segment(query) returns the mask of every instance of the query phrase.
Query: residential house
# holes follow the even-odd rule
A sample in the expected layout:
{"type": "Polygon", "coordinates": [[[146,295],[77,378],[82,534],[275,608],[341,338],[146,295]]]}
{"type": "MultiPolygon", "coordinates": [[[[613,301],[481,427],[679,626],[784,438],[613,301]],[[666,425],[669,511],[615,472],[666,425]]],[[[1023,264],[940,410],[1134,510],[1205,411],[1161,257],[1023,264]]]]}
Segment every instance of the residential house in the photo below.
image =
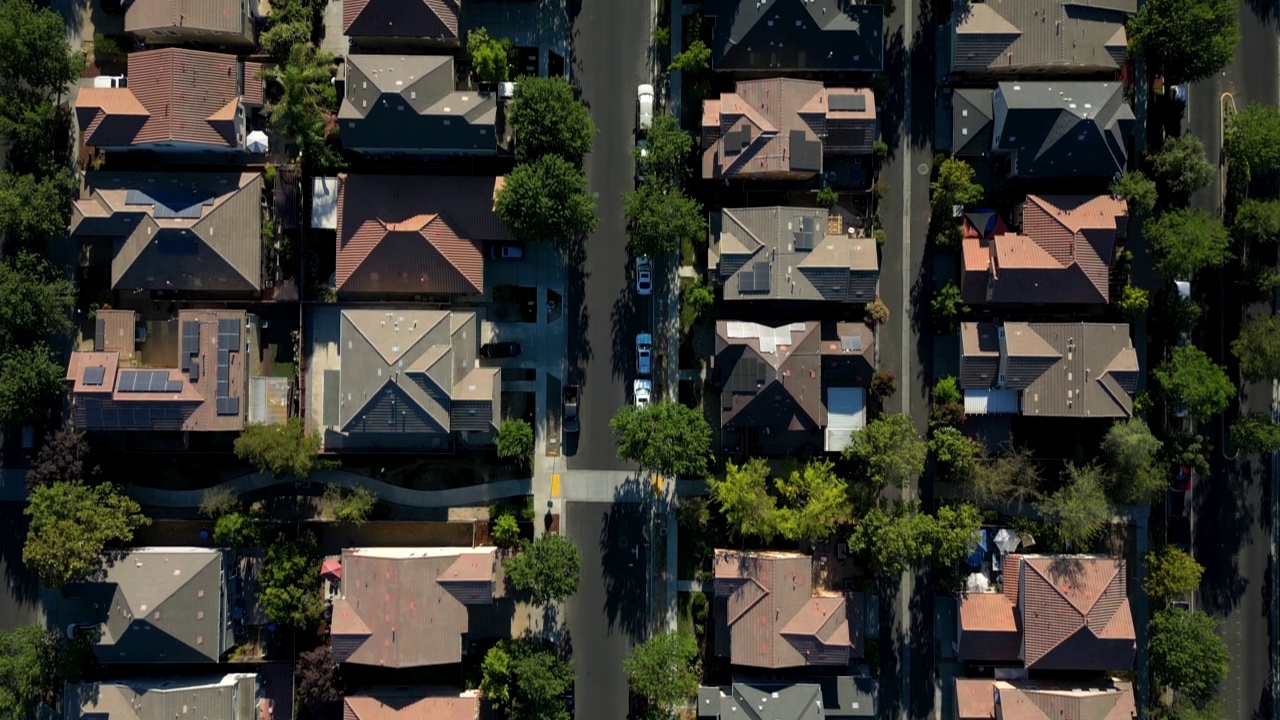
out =
{"type": "Polygon", "coordinates": [[[90,683],[68,684],[63,697],[63,720],[172,720],[176,717],[199,717],[211,720],[261,720],[259,713],[262,692],[258,676],[254,673],[240,672],[217,676],[141,678],[90,683]]]}
{"type": "Polygon", "coordinates": [[[873,238],[856,237],[853,229],[843,233],[840,215],[830,215],[826,209],[792,207],[727,208],[710,215],[710,266],[726,301],[745,300],[788,300],[868,303],[876,298],[879,275],[877,245],[873,238]]]}
{"type": "Polygon", "coordinates": [[[65,592],[77,625],[96,627],[94,652],[101,663],[141,663],[174,664],[216,663],[234,646],[233,625],[227,579],[231,559],[228,550],[197,547],[133,548],[109,560],[104,571],[89,581],[68,585],[65,592]]]}
{"type": "Polygon", "coordinates": [[[827,88],[820,82],[779,77],[768,79],[737,82],[734,92],[704,101],[701,131],[702,177],[708,179],[806,180],[822,174],[824,155],[870,155],[877,135],[876,112],[871,90],[864,88],[827,88]]]}
{"type": "MultiPolygon", "coordinates": [[[[243,332],[250,318],[243,310],[182,309],[178,312],[177,323],[167,325],[173,328],[169,348],[179,350],[173,365],[141,369],[133,337],[106,338],[100,347],[95,337],[95,351],[72,351],[65,379],[71,384],[71,418],[76,428],[89,431],[132,431],[239,432],[244,428],[248,391],[248,333],[243,332]],[[108,338],[118,350],[106,350],[108,338]]],[[[136,321],[116,313],[109,316],[110,326],[135,329],[136,321]]]]}
{"type": "Polygon", "coordinates": [[[884,8],[876,4],[861,4],[836,0],[773,0],[769,2],[754,0],[709,0],[703,3],[703,14],[714,23],[711,47],[713,68],[719,71],[785,73],[851,71],[869,72],[882,70],[884,65],[884,8]]]}
{"type": "Polygon", "coordinates": [[[949,73],[970,77],[1053,74],[1058,75],[1117,74],[1124,68],[1127,48],[1125,22],[1137,9],[1137,0],[1031,0],[1027,2],[977,2],[963,0],[954,5],[949,73]]]}
{"type": "Polygon", "coordinates": [[[1123,85],[1118,82],[1008,82],[1000,82],[992,97],[992,151],[1009,160],[1009,177],[1026,178],[1094,178],[1109,179],[1125,171],[1133,132],[1134,114],[1125,97],[1123,85]]]}
{"type": "Polygon", "coordinates": [[[1137,717],[1135,698],[1131,682],[1112,679],[1080,681],[1004,680],[957,678],[955,682],[957,720],[1018,720],[1022,718],[1053,718],[1057,720],[1132,720],[1137,717]]]}
{"type": "Polygon", "coordinates": [[[1089,555],[1012,555],[1004,559],[1002,592],[970,593],[961,596],[957,642],[959,659],[966,663],[988,666],[1006,666],[1028,670],[1093,671],[1131,670],[1136,652],[1136,636],[1127,591],[1124,561],[1115,558],[1089,555]]]}
{"type": "Polygon", "coordinates": [[[151,45],[161,45],[188,42],[252,48],[256,43],[255,27],[257,3],[250,0],[134,0],[126,5],[125,31],[151,45]]]}
{"type": "MultiPolygon", "coordinates": [[[[341,560],[341,592],[334,600],[330,632],[334,662],[402,668],[460,663],[469,627],[469,607],[492,604],[499,577],[495,548],[377,548],[344,548],[341,560]]],[[[352,708],[358,712],[367,705],[357,702],[352,708]]]]}
{"type": "Polygon", "coordinates": [[[258,173],[198,173],[90,172],[85,174],[85,199],[74,201],[70,225],[71,237],[87,245],[91,265],[109,259],[111,289],[122,292],[158,291],[214,298],[258,298],[263,286],[262,255],[262,176],[258,173]]]}
{"type": "Polygon", "coordinates": [[[1000,304],[1105,305],[1110,301],[1110,268],[1115,256],[1117,242],[1127,231],[1127,206],[1125,200],[1111,196],[1045,196],[1029,195],[1016,214],[1021,216],[1021,232],[1009,232],[992,212],[966,214],[963,222],[964,234],[962,242],[964,267],[961,288],[965,303],[972,305],[1000,304]],[[976,227],[971,220],[985,220],[983,228],[976,227]]]}
{"type": "Polygon", "coordinates": [[[495,211],[495,196],[503,181],[500,177],[338,175],[336,289],[339,296],[361,298],[396,296],[447,298],[484,293],[484,243],[514,239],[495,211]]]}
{"type": "Polygon", "coordinates": [[[243,61],[233,55],[173,47],[131,53],[128,57],[128,88],[81,88],[75,100],[76,119],[86,146],[107,151],[138,150],[191,153],[233,153],[243,151],[247,130],[247,114],[263,105],[263,84],[260,63],[243,61]]]}
{"type": "Polygon", "coordinates": [[[324,444],[330,450],[451,448],[455,443],[490,443],[501,417],[501,371],[497,366],[478,367],[480,320],[474,312],[395,308],[369,309],[341,309],[333,364],[313,362],[310,386],[323,397],[321,424],[325,429],[324,444]]]}
{"type": "Polygon", "coordinates": [[[811,666],[847,666],[850,661],[862,657],[863,625],[863,595],[849,591],[831,591],[814,586],[812,557],[798,553],[766,551],[734,551],[717,549],[715,553],[713,613],[715,625],[715,654],[727,658],[733,665],[774,669],[811,666]]]}
{"type": "Polygon", "coordinates": [[[744,720],[748,718],[768,717],[772,720],[816,720],[846,718],[876,718],[878,682],[870,677],[836,676],[811,677],[802,683],[782,683],[775,681],[737,681],[728,687],[699,687],[697,709],[699,718],[717,718],[721,720],[744,720]]]}
{"type": "Polygon", "coordinates": [[[368,155],[384,156],[419,155],[492,155],[497,152],[498,108],[495,92],[456,89],[453,56],[410,56],[357,54],[346,57],[345,95],[338,116],[338,126],[344,148],[368,155]]]}
{"type": "Polygon", "coordinates": [[[343,720],[385,720],[430,718],[434,720],[478,720],[480,712],[480,698],[475,690],[462,691],[456,688],[432,686],[364,687],[356,694],[343,697],[343,720]]]}
{"type": "Polygon", "coordinates": [[[342,6],[342,33],[356,46],[392,46],[420,45],[443,48],[457,47],[460,43],[459,28],[459,16],[461,0],[344,0],[342,6]]]}
{"type": "Polygon", "coordinates": [[[1131,341],[1127,324],[1095,323],[1042,323],[1006,322],[1002,324],[962,322],[960,378],[967,414],[1017,414],[1026,416],[1124,419],[1132,416],[1139,369],[1136,352],[1131,341]]]}
{"type": "Polygon", "coordinates": [[[807,447],[833,452],[843,449],[853,432],[865,426],[865,391],[874,372],[874,336],[864,323],[800,322],[773,327],[751,322],[719,321],[716,327],[716,353],[712,364],[721,397],[721,447],[728,452],[747,444],[753,453],[789,454],[807,447]]]}

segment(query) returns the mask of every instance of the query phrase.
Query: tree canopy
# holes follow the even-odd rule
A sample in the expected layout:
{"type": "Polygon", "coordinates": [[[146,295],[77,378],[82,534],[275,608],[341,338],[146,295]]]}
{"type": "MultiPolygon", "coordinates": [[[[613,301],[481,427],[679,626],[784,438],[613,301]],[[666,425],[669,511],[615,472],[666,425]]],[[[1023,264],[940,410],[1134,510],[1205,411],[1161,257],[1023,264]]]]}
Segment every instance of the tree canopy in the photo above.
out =
{"type": "Polygon", "coordinates": [[[504,639],[488,651],[481,665],[482,676],[480,687],[483,694],[503,716],[516,720],[571,720],[567,705],[562,698],[574,685],[573,662],[548,643],[529,637],[513,639],[504,639]]]}
{"type": "Polygon", "coordinates": [[[498,455],[503,458],[517,461],[526,467],[532,462],[535,448],[534,436],[532,426],[526,421],[522,419],[506,420],[500,425],[495,440],[498,455]]]}
{"type": "Polygon", "coordinates": [[[1165,490],[1167,483],[1163,467],[1159,462],[1162,443],[1154,436],[1144,420],[1136,416],[1124,421],[1113,423],[1104,437],[1101,448],[1107,464],[1107,486],[1111,499],[1118,504],[1125,504],[1147,502],[1159,497],[1165,490]]]}
{"type": "Polygon", "coordinates": [[[528,595],[534,604],[543,605],[563,601],[578,590],[582,555],[573,543],[559,535],[545,534],[538,539],[525,545],[521,550],[504,561],[503,567],[514,589],[528,595]]]}
{"type": "Polygon", "coordinates": [[[104,566],[103,552],[111,545],[124,545],[131,541],[136,530],[150,523],[136,502],[119,492],[109,483],[91,486],[77,480],[56,482],[35,487],[30,494],[24,513],[32,519],[23,552],[23,562],[38,574],[43,585],[59,590],[67,584],[85,580],[104,566]]]}
{"type": "Polygon", "coordinates": [[[30,174],[0,173],[0,230],[9,242],[16,246],[43,252],[49,242],[65,235],[70,216],[70,200],[75,184],[69,170],[63,168],[48,176],[40,177],[30,174]]]}
{"type": "Polygon", "coordinates": [[[366,522],[377,506],[378,496],[374,491],[363,485],[348,489],[336,484],[328,484],[324,491],[323,500],[335,522],[359,527],[366,522]]]}
{"type": "Polygon", "coordinates": [[[1229,0],[1151,0],[1143,5],[1127,25],[1130,53],[1144,55],[1148,63],[1148,72],[1164,74],[1166,85],[1201,80],[1217,72],[1232,61],[1240,38],[1239,24],[1235,4],[1229,0]]]}
{"type": "Polygon", "coordinates": [[[304,533],[295,539],[279,537],[268,548],[259,575],[260,586],[257,597],[266,616],[272,622],[295,628],[305,628],[320,618],[325,605],[317,590],[320,581],[318,560],[315,556],[315,538],[309,533],[304,533]]]}
{"type": "Polygon", "coordinates": [[[924,470],[927,453],[927,443],[920,438],[911,418],[904,414],[884,414],[867,424],[863,430],[853,432],[851,441],[843,451],[844,458],[855,464],[864,478],[876,487],[883,487],[890,484],[903,487],[924,470]]]}
{"type": "Polygon", "coordinates": [[[85,464],[90,452],[89,444],[84,434],[67,427],[63,427],[47,433],[31,467],[27,472],[26,481],[28,489],[61,481],[73,481],[88,480],[90,475],[96,475],[99,470],[96,466],[86,469],[85,464]]]}
{"type": "Polygon", "coordinates": [[[682,240],[699,241],[705,237],[707,230],[707,221],[701,204],[677,189],[647,182],[624,194],[623,211],[628,224],[628,245],[633,255],[657,257],[679,250],[682,240]]]}
{"type": "Polygon", "coordinates": [[[1231,344],[1233,354],[1238,358],[1240,374],[1248,381],[1263,381],[1280,378],[1280,316],[1269,314],[1248,320],[1241,328],[1237,337],[1231,344]]]}
{"type": "Polygon", "coordinates": [[[671,400],[663,400],[640,409],[629,404],[623,406],[609,422],[618,446],[618,459],[636,462],[647,470],[666,475],[690,477],[705,476],[712,435],[710,426],[701,412],[671,400]]]}
{"type": "Polygon", "coordinates": [[[697,74],[705,72],[710,69],[710,63],[711,51],[701,39],[695,39],[690,43],[688,48],[672,58],[669,69],[673,71],[677,70],[690,74],[697,74]]]}
{"type": "Polygon", "coordinates": [[[590,152],[596,128],[588,110],[576,97],[573,88],[567,79],[561,76],[543,77],[524,76],[519,79],[508,112],[507,118],[516,135],[516,158],[518,163],[530,163],[548,155],[560,157],[579,170],[586,155],[590,152]]]}
{"type": "Polygon", "coordinates": [[[68,641],[56,630],[46,629],[38,625],[26,625],[7,630],[0,630],[0,715],[13,720],[35,720],[39,715],[38,707],[42,702],[56,706],[54,698],[62,694],[64,682],[76,682],[81,680],[92,661],[92,651],[86,638],[68,641]]]}
{"type": "Polygon", "coordinates": [[[1262,200],[1250,198],[1243,201],[1236,210],[1230,233],[1237,242],[1245,245],[1252,244],[1274,244],[1280,236],[1280,199],[1262,200]]]}
{"type": "Polygon", "coordinates": [[[1148,658],[1153,678],[1158,686],[1168,685],[1198,704],[1211,699],[1228,670],[1230,655],[1224,641],[1216,634],[1217,622],[1203,612],[1172,609],[1159,610],[1152,616],[1149,626],[1148,658]]]}
{"type": "Polygon", "coordinates": [[[1195,135],[1188,134],[1180,136],[1170,136],[1165,139],[1160,149],[1149,157],[1152,175],[1158,189],[1158,195],[1171,207],[1180,207],[1188,204],[1191,195],[1209,184],[1214,175],[1214,168],[1208,161],[1203,143],[1195,135]]]}
{"type": "Polygon", "coordinates": [[[1185,404],[1190,415],[1201,422],[1225,410],[1237,391],[1223,368],[1215,363],[1201,350],[1191,345],[1185,345],[1174,348],[1170,358],[1157,367],[1152,373],[1155,380],[1169,395],[1185,404]]]}
{"type": "Polygon", "coordinates": [[[309,720],[322,720],[329,715],[328,710],[335,708],[342,699],[341,688],[338,683],[337,667],[333,661],[331,645],[327,642],[311,650],[300,653],[294,666],[295,674],[295,694],[297,701],[306,712],[309,720]]]}
{"type": "Polygon", "coordinates": [[[303,166],[313,170],[340,165],[341,160],[327,141],[329,131],[328,116],[337,110],[338,100],[332,81],[335,71],[334,58],[309,43],[292,45],[287,61],[281,65],[264,67],[263,77],[276,85],[280,91],[279,99],[274,103],[271,116],[272,125],[276,132],[294,141],[298,148],[303,166]]]}
{"type": "Polygon", "coordinates": [[[1113,181],[1110,187],[1110,193],[1125,199],[1130,215],[1147,216],[1154,208],[1158,199],[1156,183],[1139,171],[1130,171],[1125,173],[1117,180],[1113,181]]]}
{"type": "Polygon", "coordinates": [[[1093,465],[1080,466],[1068,465],[1067,481],[1061,488],[1044,498],[1039,504],[1040,512],[1066,550],[1085,551],[1110,520],[1111,510],[1104,488],[1101,469],[1093,465]]]}
{"type": "Polygon", "coordinates": [[[50,98],[78,79],[83,68],[83,57],[71,52],[66,41],[66,31],[62,17],[52,10],[40,7],[30,0],[7,0],[0,4],[0,91],[8,98],[20,97],[34,93],[43,98],[50,98]]]}
{"type": "Polygon", "coordinates": [[[683,702],[697,691],[700,678],[697,642],[692,635],[668,631],[653,636],[635,647],[631,656],[623,663],[631,690],[646,700],[650,706],[662,710],[668,710],[683,702]]]}
{"type": "Polygon", "coordinates": [[[1227,157],[1233,163],[1246,165],[1252,178],[1272,173],[1280,168],[1280,109],[1273,106],[1256,103],[1251,103],[1228,119],[1224,148],[1227,157]]]}
{"type": "Polygon", "coordinates": [[[468,31],[466,38],[466,49],[474,72],[483,82],[494,83],[506,82],[509,78],[510,56],[514,44],[508,38],[490,38],[486,28],[481,27],[468,31]]]}
{"type": "Polygon", "coordinates": [[[777,533],[777,500],[768,492],[769,468],[763,459],[753,458],[740,465],[727,461],[724,480],[713,475],[708,478],[708,490],[733,534],[744,540],[749,537],[758,538],[768,544],[777,533]]]}
{"type": "Polygon", "coordinates": [[[1252,413],[1241,416],[1231,424],[1229,434],[1231,442],[1238,448],[1248,453],[1280,451],[1280,425],[1272,420],[1269,416],[1258,413],[1252,413]]]}
{"type": "Polygon", "coordinates": [[[1173,546],[1166,546],[1161,549],[1147,554],[1145,559],[1148,573],[1142,585],[1148,596],[1159,604],[1186,599],[1198,589],[1204,568],[1185,552],[1173,546]]]}
{"type": "Polygon", "coordinates": [[[871,508],[856,525],[849,541],[850,550],[867,559],[873,571],[884,577],[899,575],[911,566],[927,560],[946,567],[968,555],[976,541],[976,534],[981,525],[981,514],[972,505],[942,506],[935,517],[921,512],[918,501],[887,510],[879,506],[871,508]]]}
{"type": "Polygon", "coordinates": [[[1200,208],[1171,210],[1144,228],[1150,242],[1157,269],[1166,279],[1188,279],[1201,269],[1220,264],[1231,257],[1229,250],[1230,238],[1221,221],[1200,208]]]}
{"type": "Polygon", "coordinates": [[[638,172],[645,177],[646,182],[668,188],[677,188],[689,174],[689,163],[694,151],[694,137],[679,126],[679,122],[672,114],[664,112],[654,116],[652,123],[645,135],[647,146],[642,153],[639,147],[635,152],[638,172]]]}
{"type": "Polygon", "coordinates": [[[1007,452],[992,456],[984,453],[975,463],[974,468],[965,479],[964,495],[982,508],[1002,509],[1008,505],[1018,506],[1039,499],[1042,480],[1039,469],[1027,448],[1010,448],[1007,452]]]}
{"type": "Polygon", "coordinates": [[[9,344],[27,344],[52,336],[61,335],[71,329],[70,315],[75,299],[74,283],[54,271],[53,267],[40,256],[24,251],[13,257],[5,258],[0,264],[0,334],[9,344]]]}
{"type": "Polygon", "coordinates": [[[961,481],[966,479],[975,471],[982,452],[981,446],[974,440],[955,427],[948,425],[934,428],[929,441],[929,447],[942,470],[942,475],[951,481],[961,481]]]}
{"type": "Polygon", "coordinates": [[[259,526],[253,517],[238,511],[234,511],[220,515],[216,519],[213,534],[214,544],[235,549],[253,547],[259,544],[260,538],[259,526]]]}
{"type": "Polygon", "coordinates": [[[593,231],[597,227],[596,200],[588,191],[586,177],[577,167],[558,155],[548,154],[518,165],[506,177],[504,185],[497,193],[496,211],[505,224],[521,242],[544,242],[563,248],[593,231]]]}
{"type": "Polygon", "coordinates": [[[305,433],[305,427],[301,418],[291,418],[283,425],[247,424],[241,434],[233,443],[236,456],[252,464],[262,472],[284,477],[305,478],[309,476],[315,464],[321,441],[316,433],[305,433]]]}
{"type": "Polygon", "coordinates": [[[949,215],[954,205],[970,205],[979,201],[983,194],[982,186],[974,182],[975,170],[964,161],[955,157],[947,157],[938,165],[936,177],[931,183],[931,202],[935,212],[949,215]]]}
{"type": "Polygon", "coordinates": [[[829,460],[814,459],[792,472],[789,476],[776,478],[775,485],[782,500],[782,505],[776,513],[779,533],[788,540],[813,542],[830,536],[837,526],[849,522],[852,518],[852,510],[846,482],[835,473],[834,464],[829,460]]]}

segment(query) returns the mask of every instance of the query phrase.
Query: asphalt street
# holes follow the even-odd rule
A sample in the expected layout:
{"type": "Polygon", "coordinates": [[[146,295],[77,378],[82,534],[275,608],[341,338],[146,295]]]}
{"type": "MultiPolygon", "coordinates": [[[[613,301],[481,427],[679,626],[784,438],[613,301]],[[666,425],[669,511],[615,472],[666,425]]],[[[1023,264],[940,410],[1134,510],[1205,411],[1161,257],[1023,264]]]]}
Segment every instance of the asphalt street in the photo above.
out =
{"type": "Polygon", "coordinates": [[[582,720],[621,719],[627,716],[628,690],[622,667],[633,645],[642,639],[647,626],[647,563],[644,516],[641,505],[632,503],[586,503],[568,502],[565,513],[566,536],[581,550],[583,571],[579,591],[567,601],[566,610],[575,667],[576,718],[582,720]]]}
{"type": "Polygon", "coordinates": [[[24,503],[12,502],[2,502],[0,507],[0,575],[4,582],[4,591],[0,593],[0,629],[9,630],[24,625],[42,622],[43,618],[39,585],[34,573],[25,568],[21,561],[22,549],[28,525],[27,519],[22,512],[24,503]]]}
{"type": "MultiPolygon", "coordinates": [[[[1219,693],[1227,717],[1248,720],[1276,717],[1270,679],[1275,639],[1270,610],[1269,567],[1272,536],[1271,508],[1277,500],[1270,491],[1271,480],[1267,459],[1255,455],[1227,458],[1215,452],[1211,478],[1203,478],[1193,492],[1195,555],[1206,569],[1199,599],[1200,607],[1220,620],[1219,630],[1231,653],[1233,662],[1219,693]]],[[[1274,105],[1280,101],[1277,72],[1280,61],[1280,38],[1277,34],[1276,5],[1270,0],[1258,2],[1239,2],[1238,9],[1242,35],[1234,63],[1218,75],[1189,87],[1188,120],[1190,131],[1203,141],[1212,161],[1220,161],[1219,150],[1222,146],[1221,103],[1228,94],[1239,110],[1253,102],[1274,105]]],[[[1204,296],[1208,301],[1202,324],[1204,350],[1219,361],[1231,364],[1229,346],[1239,324],[1239,304],[1221,297],[1221,273],[1208,272],[1203,279],[1204,296]]],[[[1270,413],[1271,385],[1251,383],[1242,387],[1242,411],[1270,413]]],[[[1194,204],[1214,212],[1220,211],[1221,188],[1217,185],[1195,195],[1194,204]]],[[[1201,430],[1221,449],[1221,422],[1201,430]]],[[[1247,308],[1250,315],[1273,313],[1270,302],[1247,308]]]]}
{"type": "Polygon", "coordinates": [[[648,55],[654,18],[650,0],[584,0],[579,14],[573,19],[574,74],[597,128],[593,151],[585,161],[590,189],[597,197],[599,223],[596,232],[586,239],[578,267],[569,269],[569,307],[578,309],[570,317],[568,348],[569,377],[582,385],[581,428],[578,438],[565,441],[569,469],[617,470],[629,467],[616,459],[616,450],[608,422],[627,399],[634,372],[636,333],[650,330],[648,306],[639,303],[631,286],[633,266],[628,257],[621,196],[634,187],[634,146],[637,108],[636,89],[640,83],[651,82],[648,55]]]}

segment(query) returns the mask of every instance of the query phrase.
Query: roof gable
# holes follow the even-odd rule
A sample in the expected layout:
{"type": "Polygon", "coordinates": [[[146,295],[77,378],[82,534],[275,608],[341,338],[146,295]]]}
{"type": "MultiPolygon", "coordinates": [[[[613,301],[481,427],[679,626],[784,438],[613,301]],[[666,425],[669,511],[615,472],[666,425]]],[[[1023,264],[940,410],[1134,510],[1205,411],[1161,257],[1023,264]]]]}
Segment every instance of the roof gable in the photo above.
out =
{"type": "Polygon", "coordinates": [[[768,70],[776,72],[788,70],[880,70],[883,66],[883,8],[877,5],[849,5],[836,0],[775,0],[766,5],[750,0],[710,0],[706,4],[705,15],[715,19],[712,41],[713,65],[717,70],[768,70]]]}
{"type": "Polygon", "coordinates": [[[343,34],[354,37],[408,37],[444,40],[458,39],[459,0],[345,0],[343,8],[343,34]]]}

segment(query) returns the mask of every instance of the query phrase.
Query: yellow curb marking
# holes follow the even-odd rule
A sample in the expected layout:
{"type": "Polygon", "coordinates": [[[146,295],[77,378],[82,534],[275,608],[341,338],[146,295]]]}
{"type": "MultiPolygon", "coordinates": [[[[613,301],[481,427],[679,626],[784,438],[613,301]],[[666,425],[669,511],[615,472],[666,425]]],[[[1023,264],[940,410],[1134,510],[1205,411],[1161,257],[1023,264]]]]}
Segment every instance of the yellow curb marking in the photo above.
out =
{"type": "Polygon", "coordinates": [[[560,474],[552,474],[551,493],[552,497],[560,497],[560,474]]]}

